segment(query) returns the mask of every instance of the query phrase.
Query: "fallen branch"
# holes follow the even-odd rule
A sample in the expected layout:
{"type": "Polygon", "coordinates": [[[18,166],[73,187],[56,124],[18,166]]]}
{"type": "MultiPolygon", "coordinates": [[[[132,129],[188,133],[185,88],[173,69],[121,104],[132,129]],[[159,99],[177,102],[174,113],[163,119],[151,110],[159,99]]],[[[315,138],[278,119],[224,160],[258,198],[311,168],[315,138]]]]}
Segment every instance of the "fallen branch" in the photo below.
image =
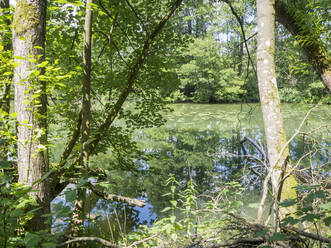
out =
{"type": "Polygon", "coordinates": [[[88,185],[88,186],[91,191],[98,196],[106,200],[122,202],[126,203],[140,207],[144,207],[146,204],[146,202],[142,200],[140,200],[133,198],[121,196],[116,195],[112,194],[108,194],[100,191],[95,188],[90,182],[88,185]]]}
{"type": "Polygon", "coordinates": [[[244,247],[241,245],[249,245],[247,244],[253,245],[257,245],[261,244],[265,242],[265,239],[262,237],[258,237],[254,238],[241,238],[234,241],[228,242],[230,241],[221,242],[223,243],[213,244],[205,247],[207,248],[211,248],[228,247],[244,247]]]}
{"type": "Polygon", "coordinates": [[[156,237],[156,235],[152,235],[152,236],[132,243],[131,245],[127,246],[122,246],[114,244],[107,240],[97,237],[81,237],[73,238],[69,240],[59,244],[58,243],[57,247],[67,246],[66,245],[74,243],[87,242],[97,242],[103,245],[104,246],[112,248],[132,248],[140,244],[142,244],[156,237]]]}
{"type": "Polygon", "coordinates": [[[92,241],[93,242],[97,242],[103,245],[104,246],[112,248],[124,248],[124,247],[111,243],[111,242],[101,238],[97,237],[77,237],[64,242],[57,245],[57,247],[60,247],[65,246],[69,244],[76,243],[92,241]]]}
{"type": "Polygon", "coordinates": [[[253,145],[259,152],[262,155],[263,159],[264,160],[265,160],[267,164],[269,163],[268,158],[268,157],[265,153],[262,147],[254,140],[246,136],[244,137],[240,140],[240,144],[243,145],[243,143],[247,141],[253,145]]]}
{"type": "Polygon", "coordinates": [[[142,244],[156,237],[158,235],[154,234],[156,235],[152,235],[151,237],[145,238],[145,239],[134,242],[126,248],[129,248],[134,247],[140,244],[142,244]]]}
{"type": "Polygon", "coordinates": [[[289,230],[294,232],[302,236],[315,240],[320,241],[322,242],[331,244],[331,240],[330,238],[322,237],[322,236],[310,233],[304,231],[288,225],[284,228],[281,228],[285,231],[287,231],[289,230]]]}

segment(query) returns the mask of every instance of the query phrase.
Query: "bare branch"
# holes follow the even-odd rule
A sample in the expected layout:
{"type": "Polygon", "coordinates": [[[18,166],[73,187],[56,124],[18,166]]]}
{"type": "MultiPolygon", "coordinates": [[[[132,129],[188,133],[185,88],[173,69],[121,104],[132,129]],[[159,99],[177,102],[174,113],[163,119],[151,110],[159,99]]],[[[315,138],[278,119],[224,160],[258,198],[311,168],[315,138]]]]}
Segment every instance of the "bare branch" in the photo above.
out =
{"type": "Polygon", "coordinates": [[[144,207],[146,204],[146,202],[145,201],[132,198],[128,197],[120,196],[112,194],[108,194],[104,192],[102,192],[96,189],[97,188],[90,183],[89,182],[88,186],[91,191],[98,196],[106,200],[122,202],[126,203],[140,207],[144,207]]]}
{"type": "Polygon", "coordinates": [[[226,3],[230,8],[233,15],[234,15],[240,26],[244,42],[245,46],[249,60],[250,61],[253,68],[254,74],[257,76],[256,70],[248,48],[247,41],[244,28],[243,25],[243,23],[241,19],[233,7],[230,1],[228,0],[220,0],[226,3]]]}
{"type": "Polygon", "coordinates": [[[57,245],[57,247],[60,247],[65,246],[69,244],[75,243],[86,242],[90,241],[97,242],[107,247],[114,248],[124,248],[124,247],[114,244],[104,239],[97,237],[76,237],[78,238],[74,238],[62,243],[57,245]]]}
{"type": "Polygon", "coordinates": [[[330,238],[322,237],[322,236],[310,233],[304,231],[296,228],[292,226],[285,226],[287,227],[282,229],[285,230],[289,230],[293,231],[298,234],[305,237],[315,240],[320,241],[324,243],[328,243],[331,244],[331,240],[330,238]]]}

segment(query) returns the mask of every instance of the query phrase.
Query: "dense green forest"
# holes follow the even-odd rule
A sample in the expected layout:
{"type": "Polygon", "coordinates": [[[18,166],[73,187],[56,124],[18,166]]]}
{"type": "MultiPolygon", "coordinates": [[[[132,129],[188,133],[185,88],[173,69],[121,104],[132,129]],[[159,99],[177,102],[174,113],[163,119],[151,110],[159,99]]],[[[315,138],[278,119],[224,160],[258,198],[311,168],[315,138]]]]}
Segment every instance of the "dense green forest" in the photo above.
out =
{"type": "Polygon", "coordinates": [[[330,4],[328,0],[100,0],[69,0],[0,0],[0,247],[127,247],[183,247],[187,248],[226,247],[331,247],[331,203],[330,199],[331,137],[331,41],[330,4]]]}

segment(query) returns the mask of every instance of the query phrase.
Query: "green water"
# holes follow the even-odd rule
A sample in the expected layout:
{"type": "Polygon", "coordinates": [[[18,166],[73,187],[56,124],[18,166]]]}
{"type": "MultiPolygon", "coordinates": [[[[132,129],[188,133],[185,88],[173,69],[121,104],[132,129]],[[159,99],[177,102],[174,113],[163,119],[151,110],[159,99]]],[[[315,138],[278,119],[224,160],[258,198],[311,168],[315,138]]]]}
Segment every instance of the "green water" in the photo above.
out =
{"type": "MultiPolygon", "coordinates": [[[[261,110],[258,104],[217,104],[213,105],[207,104],[176,104],[172,105],[174,111],[166,115],[168,122],[167,120],[166,128],[189,128],[202,130],[213,129],[221,131],[226,131],[239,128],[240,130],[247,129],[258,128],[263,129],[263,122],[261,110]]],[[[295,129],[298,128],[301,122],[309,110],[315,106],[309,105],[287,104],[282,104],[282,113],[286,132],[288,136],[294,133],[295,129]]],[[[331,120],[331,106],[324,105],[316,108],[309,116],[304,126],[304,130],[308,130],[311,128],[315,128],[325,124],[330,124],[331,120]]],[[[325,136],[325,138],[330,138],[330,136],[325,136]]]]}
{"type": "MultiPolygon", "coordinates": [[[[142,154],[140,159],[134,159],[135,169],[122,168],[121,166],[114,166],[114,161],[110,152],[101,154],[91,159],[91,165],[106,168],[109,172],[109,180],[114,194],[129,196],[146,200],[148,204],[143,209],[120,203],[109,203],[102,200],[97,200],[92,194],[90,202],[95,202],[90,207],[91,213],[103,216],[92,229],[105,235],[109,235],[110,229],[110,223],[126,223],[121,229],[126,229],[127,232],[134,230],[139,223],[151,224],[155,218],[161,218],[167,215],[161,211],[169,205],[169,197],[162,196],[170,190],[166,183],[169,176],[173,175],[179,183],[178,190],[183,190],[191,177],[194,181],[199,194],[209,193],[222,186],[225,182],[234,181],[240,182],[248,191],[246,201],[255,202],[259,197],[263,177],[258,177],[250,168],[259,164],[247,154],[262,159],[261,154],[250,144],[240,145],[240,141],[245,135],[261,143],[265,149],[264,140],[263,121],[260,107],[256,104],[228,104],[220,105],[198,104],[172,104],[173,111],[164,115],[167,121],[163,127],[140,130],[136,131],[133,138],[142,154]]],[[[313,156],[301,161],[302,168],[311,166],[315,169],[323,164],[324,171],[330,169],[331,120],[331,106],[324,105],[319,107],[310,114],[302,128],[308,135],[300,135],[290,144],[291,157],[294,162],[298,161],[305,153],[313,151],[313,156]]],[[[308,111],[313,106],[283,104],[282,109],[287,137],[291,137],[299,126],[308,111]]],[[[116,224],[114,224],[112,232],[116,232],[116,224]]]]}
{"type": "MultiPolygon", "coordinates": [[[[258,164],[256,161],[244,156],[246,154],[261,158],[261,154],[249,144],[245,144],[245,149],[240,145],[240,141],[245,135],[263,144],[264,140],[263,121],[260,107],[256,104],[228,104],[220,105],[198,104],[176,104],[171,106],[174,112],[165,113],[166,123],[163,127],[141,130],[137,130],[133,137],[139,148],[148,158],[135,161],[138,171],[133,171],[117,168],[110,171],[110,182],[113,186],[114,193],[123,195],[144,198],[149,204],[143,209],[117,203],[110,206],[105,202],[101,201],[93,210],[114,219],[114,210],[121,214],[116,214],[120,219],[132,223],[126,227],[131,230],[139,223],[151,223],[156,217],[161,218],[167,215],[161,211],[169,205],[169,197],[162,196],[170,190],[166,183],[169,176],[173,175],[180,184],[177,190],[184,190],[189,179],[193,178],[199,193],[208,193],[221,186],[226,182],[234,180],[240,182],[249,192],[245,201],[253,202],[258,200],[263,177],[257,177],[249,168],[258,164]]],[[[330,155],[331,131],[330,127],[331,115],[331,106],[321,106],[310,114],[302,128],[302,132],[314,131],[308,136],[299,135],[291,144],[291,156],[294,161],[298,161],[306,152],[314,150],[314,155],[308,160],[302,160],[302,167],[312,166],[316,168],[323,163],[330,167],[330,155]]],[[[282,105],[282,110],[285,127],[288,138],[296,131],[311,106],[303,105],[282,105]]],[[[106,153],[97,157],[97,163],[105,165],[110,155],[106,153]]],[[[109,229],[109,222],[104,220],[98,223],[99,231],[109,229]]]]}

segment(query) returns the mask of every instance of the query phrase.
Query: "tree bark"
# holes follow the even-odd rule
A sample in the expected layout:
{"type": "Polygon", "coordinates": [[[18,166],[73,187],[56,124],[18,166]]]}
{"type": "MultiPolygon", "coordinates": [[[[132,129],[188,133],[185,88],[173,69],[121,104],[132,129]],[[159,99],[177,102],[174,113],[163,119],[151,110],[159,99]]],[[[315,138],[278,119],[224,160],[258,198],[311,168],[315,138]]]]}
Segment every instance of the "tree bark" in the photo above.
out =
{"type": "MultiPolygon", "coordinates": [[[[80,166],[84,168],[82,177],[87,180],[88,177],[86,173],[88,166],[89,155],[88,146],[88,141],[90,134],[90,123],[91,115],[90,111],[91,105],[91,52],[92,40],[91,42],[92,34],[92,23],[93,13],[92,9],[93,0],[88,0],[86,4],[86,9],[84,31],[84,39],[83,62],[83,77],[82,94],[83,98],[82,103],[82,145],[82,149],[80,159],[80,166]]],[[[72,224],[73,228],[73,236],[80,236],[81,232],[79,231],[79,227],[82,227],[85,217],[85,210],[86,189],[82,188],[78,188],[77,191],[78,191],[77,198],[74,204],[73,216],[73,220],[72,224]]],[[[74,247],[79,247],[81,243],[77,243],[74,247]]]]}
{"type": "Polygon", "coordinates": [[[321,79],[325,86],[331,95],[331,58],[322,43],[320,39],[315,39],[311,37],[315,37],[310,29],[298,24],[299,22],[298,17],[292,13],[288,10],[286,5],[279,0],[277,0],[275,5],[276,11],[276,15],[277,21],[281,23],[297,40],[302,39],[309,41],[304,43],[299,42],[309,62],[312,66],[321,79]]]}
{"type": "MultiPolygon", "coordinates": [[[[10,76],[6,76],[1,79],[1,87],[3,87],[3,93],[0,99],[0,109],[5,112],[8,113],[10,112],[10,99],[11,83],[12,77],[10,76]]],[[[10,24],[11,24],[10,20],[5,20],[5,23],[6,27],[4,31],[3,30],[4,34],[0,36],[0,41],[4,48],[3,50],[6,56],[10,57],[9,55],[12,45],[11,39],[11,35],[6,34],[6,32],[10,30],[10,24]]],[[[10,5],[9,0],[4,0],[0,1],[0,16],[4,15],[9,14],[9,9],[10,5]]],[[[0,150],[0,160],[2,159],[7,161],[8,159],[9,148],[7,142],[5,142],[2,146],[0,150]]],[[[4,116],[5,119],[7,119],[7,116],[4,116]]]]}
{"type": "Polygon", "coordinates": [[[49,228],[49,225],[45,223],[46,218],[40,215],[50,213],[50,198],[49,193],[48,180],[40,180],[49,171],[47,147],[47,124],[46,120],[47,100],[45,90],[45,84],[38,81],[38,77],[33,75],[33,71],[40,71],[37,65],[44,60],[45,26],[46,28],[46,0],[20,0],[16,2],[16,6],[13,23],[13,50],[14,62],[19,65],[14,69],[15,103],[15,110],[17,113],[17,144],[18,168],[19,182],[28,186],[31,186],[38,191],[30,193],[41,208],[27,226],[28,230],[36,231],[49,228]]]}
{"type": "MultiPolygon", "coordinates": [[[[10,107],[10,91],[11,87],[10,80],[9,81],[8,78],[4,80],[4,92],[0,100],[0,108],[5,112],[9,113],[10,107]]],[[[5,52],[11,50],[12,47],[12,43],[11,38],[8,34],[5,33],[7,30],[3,30],[4,34],[5,35],[1,35],[0,40],[3,46],[4,46],[4,50],[5,52]]],[[[0,12],[0,16],[4,15],[8,14],[7,13],[3,11],[8,11],[9,14],[9,9],[10,5],[9,0],[3,0],[1,1],[0,2],[0,7],[1,11],[0,12]]],[[[9,31],[10,29],[10,20],[5,20],[5,23],[8,29],[9,31]]]]}
{"type": "MultiPolygon", "coordinates": [[[[289,148],[283,149],[286,144],[286,138],[280,106],[280,100],[277,87],[274,58],[275,50],[275,19],[274,0],[257,0],[258,32],[257,66],[258,82],[260,99],[264,123],[265,134],[267,142],[269,162],[270,162],[271,178],[274,199],[275,221],[275,229],[278,230],[279,219],[277,216],[279,212],[278,209],[278,202],[280,194],[281,193],[283,199],[296,197],[296,193],[293,187],[296,186],[296,182],[294,178],[290,177],[282,183],[282,176],[286,169],[286,161],[289,156],[289,148]],[[282,187],[284,192],[280,192],[282,187]]],[[[291,209],[286,209],[281,213],[291,212],[291,209]]]]}

